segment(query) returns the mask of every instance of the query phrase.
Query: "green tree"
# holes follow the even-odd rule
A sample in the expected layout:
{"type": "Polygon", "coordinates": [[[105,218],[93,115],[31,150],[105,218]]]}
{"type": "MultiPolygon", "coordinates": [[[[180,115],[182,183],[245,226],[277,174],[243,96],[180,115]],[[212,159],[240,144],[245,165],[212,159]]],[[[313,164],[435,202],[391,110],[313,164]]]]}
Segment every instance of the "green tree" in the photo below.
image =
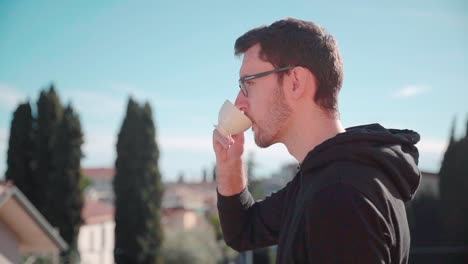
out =
{"type": "Polygon", "coordinates": [[[440,193],[440,198],[443,220],[443,235],[444,233],[443,243],[447,245],[456,245],[454,246],[468,245],[468,156],[468,123],[465,136],[458,140],[454,136],[455,126],[455,119],[452,126],[452,131],[449,144],[444,156],[439,175],[440,179],[439,185],[440,193]]]}
{"type": "Polygon", "coordinates": [[[441,232],[441,225],[440,202],[438,198],[432,195],[423,193],[416,196],[414,200],[406,204],[409,225],[411,233],[411,248],[421,247],[440,246],[441,232]]]}
{"type": "MultiPolygon", "coordinates": [[[[265,193],[262,182],[256,175],[255,171],[258,165],[257,161],[256,163],[254,152],[253,154],[252,152],[248,154],[246,161],[246,168],[248,180],[248,184],[249,184],[248,188],[253,198],[256,200],[264,199],[265,193]]],[[[252,251],[252,259],[254,264],[268,264],[272,262],[270,253],[271,247],[256,249],[252,251]]]]}
{"type": "Polygon", "coordinates": [[[77,251],[76,243],[79,229],[82,223],[81,212],[83,205],[83,196],[81,188],[81,160],[82,156],[81,146],[83,143],[83,136],[79,117],[70,105],[65,108],[62,119],[58,125],[53,146],[53,158],[52,163],[54,170],[50,175],[48,188],[53,195],[52,199],[49,202],[48,208],[50,209],[49,221],[53,226],[58,227],[60,234],[69,245],[69,250],[62,253],[63,260],[62,263],[74,263],[74,259],[77,251]]]}
{"type": "Polygon", "coordinates": [[[172,230],[168,230],[166,238],[163,245],[164,264],[216,264],[221,258],[221,251],[213,237],[209,235],[212,231],[207,228],[198,228],[190,231],[172,230]]]}
{"type": "Polygon", "coordinates": [[[116,174],[114,178],[113,185],[116,199],[115,204],[116,208],[115,215],[115,245],[114,256],[116,263],[162,263],[161,248],[163,237],[160,221],[161,200],[163,189],[160,172],[158,167],[159,151],[155,139],[156,134],[152,116],[152,110],[148,103],[141,107],[130,97],[128,104],[126,115],[119,133],[117,145],[116,174]]]}
{"type": "Polygon", "coordinates": [[[37,115],[35,120],[29,103],[20,104],[14,114],[11,128],[8,161],[7,179],[12,179],[50,224],[58,229],[60,234],[69,245],[70,250],[62,253],[63,258],[61,263],[73,262],[72,256],[76,253],[76,243],[78,231],[81,224],[81,211],[83,206],[82,191],[86,183],[81,179],[80,164],[82,155],[81,148],[83,137],[79,118],[70,105],[64,111],[53,84],[49,89],[41,91],[37,105],[37,115]]]}
{"type": "Polygon", "coordinates": [[[33,151],[34,145],[32,137],[33,118],[29,102],[19,104],[13,115],[13,118],[11,124],[7,157],[7,163],[6,180],[11,180],[25,195],[29,199],[32,197],[33,187],[30,183],[31,181],[32,171],[33,151]]]}
{"type": "Polygon", "coordinates": [[[57,129],[57,127],[62,117],[63,109],[58,96],[53,85],[52,84],[49,90],[41,92],[37,104],[37,121],[33,131],[35,145],[33,169],[33,176],[31,180],[31,185],[34,189],[31,193],[30,200],[43,215],[49,220],[49,217],[53,214],[52,210],[49,206],[54,198],[54,194],[52,189],[48,188],[50,181],[50,175],[56,170],[53,166],[53,152],[55,136],[57,129]]]}
{"type": "Polygon", "coordinates": [[[265,195],[261,180],[259,179],[258,178],[255,172],[256,169],[258,164],[256,163],[254,152],[253,154],[252,152],[248,154],[246,161],[246,171],[248,179],[248,184],[249,184],[248,188],[250,192],[255,200],[263,199],[265,195]]]}

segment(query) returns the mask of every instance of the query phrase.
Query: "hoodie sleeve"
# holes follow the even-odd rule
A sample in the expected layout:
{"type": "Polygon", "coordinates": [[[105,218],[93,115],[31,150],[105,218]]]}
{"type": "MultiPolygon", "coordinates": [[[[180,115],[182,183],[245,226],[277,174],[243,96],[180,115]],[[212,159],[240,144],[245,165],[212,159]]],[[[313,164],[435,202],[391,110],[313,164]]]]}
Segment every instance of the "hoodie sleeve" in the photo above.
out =
{"type": "Polygon", "coordinates": [[[245,189],[239,194],[231,196],[223,196],[218,191],[218,209],[220,218],[221,226],[226,244],[238,251],[245,251],[277,244],[281,222],[283,203],[289,184],[279,191],[265,198],[264,200],[255,202],[248,189],[245,189]]]}
{"type": "Polygon", "coordinates": [[[391,259],[390,246],[392,243],[391,229],[374,205],[361,193],[349,185],[343,184],[335,184],[324,189],[315,195],[315,199],[308,204],[305,208],[305,236],[308,260],[311,263],[390,263],[391,259]]]}

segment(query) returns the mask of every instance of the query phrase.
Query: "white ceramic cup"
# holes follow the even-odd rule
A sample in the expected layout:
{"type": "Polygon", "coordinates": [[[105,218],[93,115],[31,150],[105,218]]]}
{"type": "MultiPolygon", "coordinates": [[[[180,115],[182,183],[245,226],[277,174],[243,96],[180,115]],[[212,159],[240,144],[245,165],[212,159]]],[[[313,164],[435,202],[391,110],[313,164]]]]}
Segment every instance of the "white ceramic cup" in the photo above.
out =
{"type": "Polygon", "coordinates": [[[227,99],[222,106],[219,112],[218,117],[218,125],[215,126],[218,131],[222,134],[227,137],[229,136],[238,134],[245,131],[251,127],[252,123],[250,119],[241,111],[233,104],[227,99]]]}

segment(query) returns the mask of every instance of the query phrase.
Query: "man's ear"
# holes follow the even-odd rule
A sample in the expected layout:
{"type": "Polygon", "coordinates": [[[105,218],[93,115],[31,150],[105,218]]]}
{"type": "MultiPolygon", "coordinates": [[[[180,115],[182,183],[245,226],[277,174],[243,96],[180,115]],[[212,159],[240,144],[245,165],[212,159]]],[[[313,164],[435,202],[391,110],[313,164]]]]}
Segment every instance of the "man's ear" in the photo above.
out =
{"type": "Polygon", "coordinates": [[[294,68],[293,68],[290,73],[291,79],[290,77],[291,82],[290,91],[291,97],[294,99],[298,99],[303,96],[306,91],[307,71],[308,70],[302,67],[298,66],[294,68]]]}

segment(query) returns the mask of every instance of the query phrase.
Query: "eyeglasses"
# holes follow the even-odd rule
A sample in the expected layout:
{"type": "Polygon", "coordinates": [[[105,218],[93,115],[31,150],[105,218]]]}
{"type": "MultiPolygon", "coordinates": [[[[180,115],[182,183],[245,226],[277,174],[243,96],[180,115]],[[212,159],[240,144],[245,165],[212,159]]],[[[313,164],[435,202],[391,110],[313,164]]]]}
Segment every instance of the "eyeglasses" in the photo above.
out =
{"type": "Polygon", "coordinates": [[[247,97],[248,96],[248,92],[246,88],[244,83],[247,81],[255,79],[269,75],[275,73],[277,73],[289,70],[295,67],[293,66],[290,66],[286,67],[278,68],[276,69],[259,73],[253,75],[249,75],[241,78],[239,80],[239,87],[244,95],[245,96],[247,97]]]}

